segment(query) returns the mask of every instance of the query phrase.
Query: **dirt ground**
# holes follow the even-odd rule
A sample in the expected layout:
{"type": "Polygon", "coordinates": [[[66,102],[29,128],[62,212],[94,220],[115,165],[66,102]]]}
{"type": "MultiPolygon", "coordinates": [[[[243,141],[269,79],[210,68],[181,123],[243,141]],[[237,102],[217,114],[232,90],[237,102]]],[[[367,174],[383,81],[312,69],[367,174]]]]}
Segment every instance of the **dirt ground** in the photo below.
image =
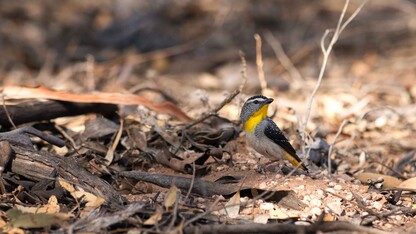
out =
{"type": "MultiPolygon", "coordinates": [[[[325,57],[321,50],[321,44],[328,46],[335,30],[321,43],[325,29],[336,29],[345,1],[226,1],[208,0],[186,1],[40,1],[0,1],[0,76],[3,101],[0,141],[2,179],[0,207],[0,227],[3,232],[20,233],[33,231],[48,232],[138,233],[227,232],[252,225],[246,232],[319,232],[411,233],[416,231],[416,43],[416,0],[368,1],[342,32],[329,56],[320,87],[312,98],[325,57]],[[272,162],[247,145],[239,117],[241,108],[247,98],[260,94],[273,98],[268,114],[283,131],[309,169],[307,173],[285,161],[272,162]],[[51,139],[30,131],[29,126],[60,139],[51,139]],[[261,196],[262,191],[271,192],[277,196],[261,196]],[[305,117],[310,115],[304,130],[305,117]]],[[[353,0],[345,12],[344,23],[363,2],[353,0]]]]}

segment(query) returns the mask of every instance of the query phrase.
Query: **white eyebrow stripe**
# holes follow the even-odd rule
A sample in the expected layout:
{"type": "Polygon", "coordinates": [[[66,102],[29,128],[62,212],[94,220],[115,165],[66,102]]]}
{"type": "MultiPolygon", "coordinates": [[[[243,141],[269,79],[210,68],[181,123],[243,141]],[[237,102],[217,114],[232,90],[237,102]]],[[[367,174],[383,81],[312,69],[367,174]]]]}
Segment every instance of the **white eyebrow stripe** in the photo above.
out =
{"type": "Polygon", "coordinates": [[[259,97],[259,98],[252,99],[247,102],[250,103],[251,103],[255,101],[262,102],[266,101],[266,99],[264,98],[259,97]]]}

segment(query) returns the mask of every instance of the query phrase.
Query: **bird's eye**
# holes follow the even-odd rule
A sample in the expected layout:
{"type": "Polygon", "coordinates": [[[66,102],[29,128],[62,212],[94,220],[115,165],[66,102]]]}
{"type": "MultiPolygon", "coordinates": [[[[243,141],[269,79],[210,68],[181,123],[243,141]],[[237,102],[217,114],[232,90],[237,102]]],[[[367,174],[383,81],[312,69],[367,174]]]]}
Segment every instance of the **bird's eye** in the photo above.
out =
{"type": "Polygon", "coordinates": [[[260,101],[256,100],[252,102],[255,104],[259,104],[259,102],[260,101]]]}

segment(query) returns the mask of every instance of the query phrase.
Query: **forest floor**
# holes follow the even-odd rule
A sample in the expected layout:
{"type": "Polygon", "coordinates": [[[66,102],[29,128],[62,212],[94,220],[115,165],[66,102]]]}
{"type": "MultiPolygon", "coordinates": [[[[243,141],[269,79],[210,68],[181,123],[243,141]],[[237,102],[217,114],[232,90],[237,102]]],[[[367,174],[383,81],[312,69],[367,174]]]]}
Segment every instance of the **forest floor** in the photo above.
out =
{"type": "MultiPolygon", "coordinates": [[[[260,4],[242,0],[234,6],[227,2],[210,0],[167,2],[125,1],[96,3],[73,0],[63,3],[44,0],[35,2],[0,2],[0,75],[3,104],[0,120],[2,128],[0,135],[1,167],[0,227],[3,232],[22,233],[26,231],[59,232],[148,232],[152,233],[201,232],[321,232],[410,233],[416,229],[416,43],[416,3],[412,1],[375,1],[367,3],[341,34],[330,54],[321,85],[309,104],[325,59],[320,48],[321,39],[326,29],[335,29],[344,5],[344,1],[294,1],[286,2],[264,1],[260,4]],[[241,108],[246,99],[260,93],[276,100],[270,105],[269,114],[282,130],[303,159],[307,151],[310,156],[305,160],[309,173],[294,168],[287,161],[272,162],[247,145],[239,117],[241,108]],[[254,36],[257,32],[263,45],[254,36]],[[265,173],[258,172],[264,165],[265,173]],[[310,117],[304,126],[308,112],[310,117]]],[[[349,17],[362,1],[351,1],[345,17],[349,17]]]]}

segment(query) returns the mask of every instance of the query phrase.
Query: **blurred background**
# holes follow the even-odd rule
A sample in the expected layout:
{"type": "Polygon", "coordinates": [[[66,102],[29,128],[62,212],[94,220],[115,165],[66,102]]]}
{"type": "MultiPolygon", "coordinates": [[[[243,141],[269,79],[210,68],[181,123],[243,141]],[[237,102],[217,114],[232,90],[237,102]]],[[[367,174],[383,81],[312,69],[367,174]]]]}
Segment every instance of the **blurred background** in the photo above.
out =
{"type": "MultiPolygon", "coordinates": [[[[0,79],[4,85],[46,86],[52,88],[77,92],[101,91],[114,92],[134,91],[146,89],[159,89],[177,99],[184,109],[195,112],[194,116],[207,110],[213,103],[221,101],[226,93],[234,90],[241,84],[239,49],[245,53],[247,61],[248,82],[244,89],[246,95],[261,93],[255,61],[256,49],[254,34],[259,33],[263,42],[262,50],[265,75],[268,86],[279,98],[276,105],[294,108],[301,113],[305,112],[307,98],[314,87],[322,61],[320,42],[326,29],[335,28],[345,2],[340,0],[314,1],[305,0],[281,1],[270,0],[254,1],[187,0],[179,1],[133,1],[129,0],[111,1],[93,1],[71,0],[60,2],[51,0],[19,1],[0,1],[0,79]]],[[[369,2],[342,34],[332,53],[320,94],[325,94],[317,99],[315,119],[329,118],[333,128],[339,125],[341,119],[355,113],[357,117],[365,110],[380,106],[402,106],[414,103],[416,95],[415,81],[416,67],[416,1],[401,0],[389,1],[379,0],[369,2]]],[[[362,1],[353,0],[347,11],[348,17],[362,1]]],[[[238,107],[244,99],[244,94],[235,109],[230,110],[232,119],[238,117],[238,107]]],[[[150,98],[156,101],[164,98],[150,93],[150,98]]]]}
{"type": "MultiPolygon", "coordinates": [[[[306,114],[309,97],[315,87],[323,59],[320,43],[326,29],[335,28],[345,3],[343,0],[189,0],[168,1],[160,0],[102,0],[98,1],[72,0],[61,1],[51,0],[26,1],[22,0],[0,0],[0,85],[45,86],[54,89],[77,93],[107,92],[132,93],[145,97],[156,104],[167,100],[173,102],[193,118],[197,118],[220,103],[242,83],[240,50],[244,52],[247,63],[247,81],[242,93],[220,110],[220,116],[230,120],[238,120],[242,104],[249,96],[262,93],[256,65],[256,33],[261,37],[264,69],[268,95],[275,99],[269,113],[297,149],[301,149],[301,126],[306,114]]],[[[319,138],[330,144],[337,139],[333,155],[338,175],[351,175],[362,170],[393,175],[398,171],[406,178],[415,177],[416,173],[416,78],[416,0],[375,0],[368,2],[342,33],[330,56],[322,84],[313,102],[311,116],[306,128],[307,144],[319,142],[319,138]],[[351,121],[336,138],[336,133],[345,120],[351,121]]],[[[258,164],[244,143],[244,136],[229,146],[236,163],[233,167],[222,166],[210,176],[226,175],[246,171],[251,179],[257,175],[252,169],[258,164]]],[[[137,122],[144,126],[131,129],[139,133],[154,133],[145,126],[180,126],[178,122],[169,116],[134,106],[137,122]],[[152,117],[147,120],[136,116],[152,117]]],[[[305,194],[321,192],[330,187],[326,180],[315,180],[310,184],[306,175],[289,183],[305,194]],[[304,186],[306,180],[311,186],[304,186]]],[[[54,122],[74,132],[83,132],[85,119],[78,117],[54,122]]],[[[346,13],[347,19],[363,1],[351,0],[346,13]]],[[[386,228],[394,229],[407,222],[413,226],[412,220],[399,217],[397,226],[386,228]]],[[[382,199],[370,191],[365,201],[382,199]]],[[[139,139],[146,146],[146,135],[134,135],[128,137],[139,139]]],[[[338,193],[350,191],[343,181],[338,193]]],[[[106,169],[100,169],[105,177],[113,179],[106,169]]],[[[360,216],[363,212],[354,212],[346,216],[360,216]]],[[[327,149],[319,155],[326,161],[327,149]]],[[[341,210],[340,199],[333,207],[341,210]]],[[[130,106],[117,113],[125,114],[130,106]]],[[[201,130],[202,135],[213,136],[201,130]]],[[[322,212],[319,208],[315,218],[322,212]]],[[[180,137],[173,133],[174,139],[180,137]]],[[[112,127],[115,133],[118,127],[112,127]]],[[[162,165],[157,170],[164,170],[162,165]]],[[[217,130],[219,125],[211,128],[217,130]]]]}
{"type": "MultiPolygon", "coordinates": [[[[93,62],[94,88],[101,90],[112,89],[107,80],[115,82],[121,87],[127,87],[159,74],[197,73],[202,71],[217,76],[224,76],[225,66],[239,61],[238,50],[244,51],[249,62],[254,60],[255,53],[255,42],[252,36],[256,33],[263,37],[263,50],[269,80],[285,76],[285,72],[272,50],[271,43],[279,42],[288,56],[304,77],[317,77],[321,56],[319,44],[325,29],[335,27],[344,4],[342,0],[330,1],[277,1],[273,0],[251,1],[190,0],[174,1],[133,1],[129,0],[111,1],[93,1],[71,0],[60,2],[50,0],[28,1],[4,1],[0,2],[0,80],[5,84],[15,84],[59,86],[58,82],[69,80],[80,89],[88,87],[82,82],[92,82],[84,79],[89,66],[81,66],[87,61],[93,62]],[[275,41],[264,40],[266,34],[275,41]]],[[[341,37],[334,51],[335,63],[349,62],[345,69],[353,70],[348,76],[359,76],[367,69],[390,69],[392,80],[405,75],[409,82],[413,82],[415,67],[416,6],[415,1],[400,0],[390,1],[370,1],[341,37]],[[353,64],[360,60],[365,64],[353,64]]],[[[349,15],[361,1],[352,1],[349,15]]],[[[271,85],[286,87],[279,82],[270,81],[271,85]]]]}

